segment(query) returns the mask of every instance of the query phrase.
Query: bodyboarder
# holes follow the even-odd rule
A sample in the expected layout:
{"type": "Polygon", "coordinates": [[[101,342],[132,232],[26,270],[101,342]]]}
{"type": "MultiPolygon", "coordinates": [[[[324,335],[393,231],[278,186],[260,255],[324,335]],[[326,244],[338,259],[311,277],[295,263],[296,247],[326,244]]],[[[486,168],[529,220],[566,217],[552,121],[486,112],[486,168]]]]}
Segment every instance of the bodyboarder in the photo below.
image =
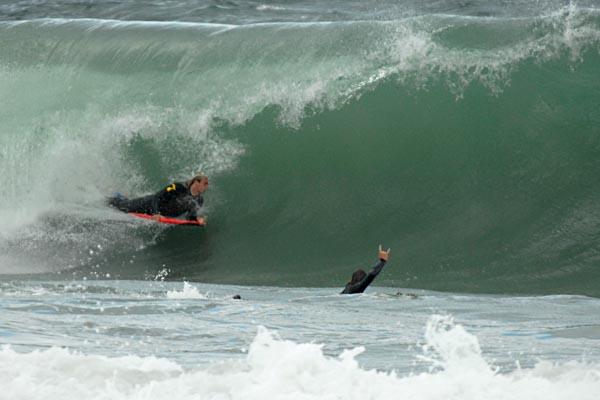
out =
{"type": "Polygon", "coordinates": [[[159,220],[161,216],[170,217],[180,217],[189,220],[195,220],[202,224],[206,223],[204,217],[198,214],[203,204],[203,199],[202,194],[207,190],[209,182],[206,175],[200,174],[185,182],[174,182],[164,188],[155,194],[129,199],[119,194],[108,198],[108,204],[113,207],[121,211],[129,213],[139,213],[152,215],[154,220],[159,220]]]}

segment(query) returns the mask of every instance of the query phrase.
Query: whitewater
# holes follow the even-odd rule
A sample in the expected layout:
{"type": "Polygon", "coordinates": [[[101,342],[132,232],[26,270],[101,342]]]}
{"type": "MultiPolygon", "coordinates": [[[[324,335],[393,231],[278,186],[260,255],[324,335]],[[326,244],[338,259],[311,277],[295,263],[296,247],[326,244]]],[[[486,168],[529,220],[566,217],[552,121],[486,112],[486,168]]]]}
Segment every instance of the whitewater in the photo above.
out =
{"type": "Polygon", "coordinates": [[[206,0],[49,2],[26,0],[0,5],[0,399],[375,399],[596,400],[600,394],[600,107],[600,9],[596,1],[526,0],[422,1],[206,0]],[[136,219],[106,207],[105,197],[117,191],[132,197],[152,193],[174,181],[184,181],[200,171],[211,177],[205,197],[206,228],[170,227],[136,219]],[[339,295],[354,270],[374,266],[379,243],[392,249],[391,260],[364,295],[339,295]]]}
{"type": "Polygon", "coordinates": [[[596,399],[600,389],[600,319],[597,315],[599,300],[574,296],[519,297],[448,294],[422,291],[398,294],[396,289],[380,287],[365,295],[337,296],[339,288],[297,289],[196,284],[187,282],[168,282],[158,281],[134,281],[4,282],[0,288],[2,315],[0,361],[2,399],[82,398],[91,399],[313,399],[396,398],[421,399],[596,399]]]}

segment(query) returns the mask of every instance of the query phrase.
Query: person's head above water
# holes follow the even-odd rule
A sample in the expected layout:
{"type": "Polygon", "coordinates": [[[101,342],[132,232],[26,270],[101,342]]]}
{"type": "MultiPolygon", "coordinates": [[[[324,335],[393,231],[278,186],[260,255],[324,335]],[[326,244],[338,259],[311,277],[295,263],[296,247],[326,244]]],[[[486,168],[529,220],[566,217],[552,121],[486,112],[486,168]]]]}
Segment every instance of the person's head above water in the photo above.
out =
{"type": "MultiPolygon", "coordinates": [[[[367,275],[367,273],[362,269],[357,269],[353,274],[348,284],[353,285],[358,283],[362,281],[367,275]]],[[[378,258],[382,261],[386,262],[388,261],[391,250],[389,248],[387,251],[382,249],[382,245],[379,245],[378,254],[378,258]]]]}
{"type": "Polygon", "coordinates": [[[209,182],[208,177],[202,174],[198,174],[188,181],[187,184],[188,187],[192,196],[197,196],[203,193],[207,190],[209,182]]]}
{"type": "Polygon", "coordinates": [[[366,276],[367,275],[365,271],[361,269],[357,269],[352,275],[351,279],[348,283],[352,285],[353,285],[363,280],[366,276]]]}

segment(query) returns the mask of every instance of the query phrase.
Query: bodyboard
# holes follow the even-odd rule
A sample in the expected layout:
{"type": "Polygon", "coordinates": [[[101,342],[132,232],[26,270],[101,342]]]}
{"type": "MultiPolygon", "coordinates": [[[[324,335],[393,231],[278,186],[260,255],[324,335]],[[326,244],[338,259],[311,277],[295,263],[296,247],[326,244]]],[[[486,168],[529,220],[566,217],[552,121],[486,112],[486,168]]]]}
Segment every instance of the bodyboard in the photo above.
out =
{"type": "MultiPolygon", "coordinates": [[[[165,224],[178,225],[185,225],[204,226],[204,224],[196,220],[185,220],[176,218],[160,216],[156,222],[165,224]]],[[[130,212],[128,214],[138,218],[153,220],[153,215],[141,213],[136,213],[130,212]]]]}

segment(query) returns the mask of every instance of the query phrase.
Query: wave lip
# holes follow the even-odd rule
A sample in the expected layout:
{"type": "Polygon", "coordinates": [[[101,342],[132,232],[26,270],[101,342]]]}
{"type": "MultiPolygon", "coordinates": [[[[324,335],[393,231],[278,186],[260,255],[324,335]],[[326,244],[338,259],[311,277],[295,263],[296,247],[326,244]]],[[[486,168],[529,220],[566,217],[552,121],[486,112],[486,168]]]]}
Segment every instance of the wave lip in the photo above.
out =
{"type": "MultiPolygon", "coordinates": [[[[295,2],[277,0],[268,2],[252,0],[222,2],[217,0],[199,2],[191,0],[180,0],[165,2],[146,2],[142,8],[137,4],[122,0],[87,3],[69,1],[56,4],[31,0],[0,4],[0,20],[19,20],[48,17],[57,18],[88,18],[130,20],[204,22],[247,24],[280,21],[330,21],[385,20],[396,19],[408,16],[447,13],[476,17],[506,17],[537,16],[554,12],[563,8],[566,2],[562,0],[545,0],[541,2],[533,2],[525,0],[496,1],[477,0],[466,3],[459,1],[431,1],[405,0],[401,2],[390,0],[370,1],[367,6],[363,1],[355,0],[322,3],[314,0],[295,2]]],[[[583,8],[593,8],[598,6],[594,0],[578,0],[577,6],[583,8]]]]}

